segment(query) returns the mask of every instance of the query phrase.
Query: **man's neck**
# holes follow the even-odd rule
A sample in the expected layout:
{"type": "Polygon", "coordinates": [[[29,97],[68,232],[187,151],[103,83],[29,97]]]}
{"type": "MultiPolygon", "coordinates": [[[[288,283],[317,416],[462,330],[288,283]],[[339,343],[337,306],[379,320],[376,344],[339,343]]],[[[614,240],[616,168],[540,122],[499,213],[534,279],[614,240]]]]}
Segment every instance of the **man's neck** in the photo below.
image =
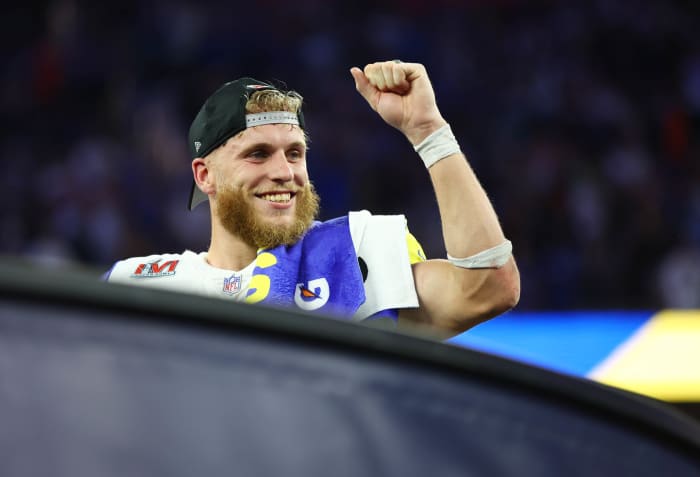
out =
{"type": "Polygon", "coordinates": [[[210,246],[207,255],[207,260],[210,265],[217,268],[239,271],[246,267],[256,258],[257,252],[257,248],[244,242],[238,237],[231,234],[220,226],[214,226],[212,229],[212,237],[210,246]]]}

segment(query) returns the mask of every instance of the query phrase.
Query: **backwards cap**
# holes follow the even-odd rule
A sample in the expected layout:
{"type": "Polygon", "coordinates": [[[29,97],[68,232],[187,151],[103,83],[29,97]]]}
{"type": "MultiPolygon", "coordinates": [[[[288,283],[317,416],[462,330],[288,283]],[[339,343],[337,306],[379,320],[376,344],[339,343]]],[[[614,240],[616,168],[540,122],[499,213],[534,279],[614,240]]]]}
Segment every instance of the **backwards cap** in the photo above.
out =
{"type": "MultiPolygon", "coordinates": [[[[250,114],[246,114],[246,104],[251,95],[257,91],[268,90],[279,90],[273,85],[250,78],[245,77],[224,84],[208,98],[192,122],[189,132],[188,140],[191,158],[204,157],[221,145],[227,140],[247,128],[260,125],[282,123],[299,125],[303,130],[304,126],[303,114],[300,109],[298,114],[284,111],[278,111],[250,114]]],[[[207,197],[196,185],[193,180],[188,207],[189,211],[200,203],[206,201],[207,197]]]]}

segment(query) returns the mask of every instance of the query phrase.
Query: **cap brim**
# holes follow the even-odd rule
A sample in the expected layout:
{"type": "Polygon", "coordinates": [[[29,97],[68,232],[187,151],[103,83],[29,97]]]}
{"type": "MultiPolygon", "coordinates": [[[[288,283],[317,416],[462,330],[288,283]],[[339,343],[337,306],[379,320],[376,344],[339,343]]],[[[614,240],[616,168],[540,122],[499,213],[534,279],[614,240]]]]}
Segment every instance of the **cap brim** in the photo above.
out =
{"type": "Polygon", "coordinates": [[[201,191],[196,185],[193,180],[189,203],[189,207],[188,207],[190,211],[194,209],[199,204],[208,200],[208,196],[201,191]]]}

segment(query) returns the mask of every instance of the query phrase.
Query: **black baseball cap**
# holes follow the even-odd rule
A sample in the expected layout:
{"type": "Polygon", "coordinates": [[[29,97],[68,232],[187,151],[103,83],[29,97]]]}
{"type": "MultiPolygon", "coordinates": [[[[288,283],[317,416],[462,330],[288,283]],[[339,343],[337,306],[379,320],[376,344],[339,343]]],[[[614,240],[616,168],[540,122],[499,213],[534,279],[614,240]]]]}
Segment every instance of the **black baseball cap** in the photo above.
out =
{"type": "MultiPolygon", "coordinates": [[[[283,122],[297,124],[303,129],[304,125],[303,115],[300,109],[297,114],[282,112],[272,112],[246,116],[245,106],[251,94],[262,90],[279,89],[271,84],[248,77],[244,77],[224,84],[207,99],[197,114],[190,127],[188,141],[191,158],[204,157],[221,145],[227,140],[250,126],[283,122]],[[256,116],[251,122],[252,116],[256,116]]],[[[207,197],[193,182],[187,209],[191,210],[200,203],[206,201],[207,197]]]]}

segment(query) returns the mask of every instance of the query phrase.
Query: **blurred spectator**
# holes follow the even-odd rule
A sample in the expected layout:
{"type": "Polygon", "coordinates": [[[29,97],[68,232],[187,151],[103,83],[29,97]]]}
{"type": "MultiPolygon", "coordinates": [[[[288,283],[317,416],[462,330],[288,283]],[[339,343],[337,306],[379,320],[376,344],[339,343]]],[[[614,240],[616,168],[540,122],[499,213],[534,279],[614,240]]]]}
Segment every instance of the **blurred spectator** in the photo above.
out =
{"type": "Polygon", "coordinates": [[[661,263],[658,278],[658,285],[664,305],[671,308],[700,308],[700,252],[697,247],[681,247],[670,252],[661,263]]]}

